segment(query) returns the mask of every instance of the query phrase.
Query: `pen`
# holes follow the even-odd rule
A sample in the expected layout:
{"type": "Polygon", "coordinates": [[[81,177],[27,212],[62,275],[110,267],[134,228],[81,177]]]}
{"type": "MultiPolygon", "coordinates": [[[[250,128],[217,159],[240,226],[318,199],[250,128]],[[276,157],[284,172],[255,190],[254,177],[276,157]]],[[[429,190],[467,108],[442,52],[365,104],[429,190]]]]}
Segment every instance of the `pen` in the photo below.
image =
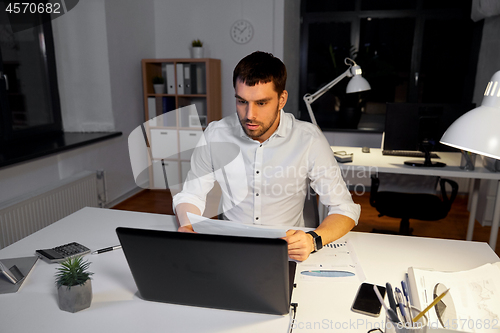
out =
{"type": "Polygon", "coordinates": [[[403,281],[401,281],[402,289],[404,295],[406,299],[406,304],[408,309],[409,315],[411,322],[413,322],[413,317],[410,300],[409,296],[409,292],[406,283],[403,281]]]}
{"type": "Polygon", "coordinates": [[[92,252],[91,254],[100,254],[106,252],[115,250],[123,248],[122,247],[121,245],[117,245],[115,246],[109,247],[97,250],[92,252]]]}
{"type": "Polygon", "coordinates": [[[400,289],[396,287],[395,289],[396,295],[396,299],[402,316],[405,322],[408,322],[408,318],[406,314],[404,302],[403,297],[403,295],[400,289]]]}
{"type": "Polygon", "coordinates": [[[450,289],[448,289],[445,291],[440,295],[436,298],[435,298],[433,302],[417,315],[413,320],[413,322],[417,322],[420,318],[434,306],[447,294],[450,289]]]}
{"type": "Polygon", "coordinates": [[[395,323],[398,323],[399,321],[398,315],[397,315],[393,309],[387,307],[376,285],[373,286],[374,291],[378,298],[381,304],[382,304],[386,311],[389,317],[389,319],[395,323]]]}
{"type": "Polygon", "coordinates": [[[395,312],[397,308],[396,303],[395,301],[392,287],[390,283],[386,283],[387,294],[390,307],[392,309],[393,309],[395,312]]]}

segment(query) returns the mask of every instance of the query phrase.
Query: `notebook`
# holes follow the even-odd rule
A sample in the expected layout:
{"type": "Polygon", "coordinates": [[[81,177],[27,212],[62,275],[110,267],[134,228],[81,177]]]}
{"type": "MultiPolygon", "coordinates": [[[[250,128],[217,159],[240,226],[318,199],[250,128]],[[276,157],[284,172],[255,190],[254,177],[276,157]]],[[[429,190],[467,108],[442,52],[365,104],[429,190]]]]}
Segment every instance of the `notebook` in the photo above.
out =
{"type": "Polygon", "coordinates": [[[116,231],[139,292],[141,298],[146,300],[193,306],[281,315],[289,313],[291,296],[296,262],[288,262],[287,242],[281,239],[228,236],[185,233],[118,227],[116,231]]]}

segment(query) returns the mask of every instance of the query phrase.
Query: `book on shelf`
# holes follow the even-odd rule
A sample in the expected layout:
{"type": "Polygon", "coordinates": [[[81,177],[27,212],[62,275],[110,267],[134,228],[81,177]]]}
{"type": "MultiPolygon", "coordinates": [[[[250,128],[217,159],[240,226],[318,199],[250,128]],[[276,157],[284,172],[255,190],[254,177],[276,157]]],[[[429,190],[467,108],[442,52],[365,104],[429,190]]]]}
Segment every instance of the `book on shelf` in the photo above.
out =
{"type": "Polygon", "coordinates": [[[455,272],[446,272],[429,270],[410,267],[407,274],[407,279],[411,297],[412,305],[423,311],[438,296],[449,287],[449,291],[443,299],[426,313],[429,325],[427,331],[450,332],[462,331],[479,333],[486,332],[500,332],[500,262],[491,264],[486,264],[473,269],[455,272]]]}

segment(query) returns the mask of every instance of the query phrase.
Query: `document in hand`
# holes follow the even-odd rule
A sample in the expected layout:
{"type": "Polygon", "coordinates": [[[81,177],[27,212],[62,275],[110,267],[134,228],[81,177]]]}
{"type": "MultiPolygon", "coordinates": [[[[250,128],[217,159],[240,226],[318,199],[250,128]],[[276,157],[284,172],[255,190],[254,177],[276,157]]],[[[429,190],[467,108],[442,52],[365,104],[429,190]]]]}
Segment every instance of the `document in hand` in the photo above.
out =
{"type": "Polygon", "coordinates": [[[274,229],[250,225],[240,223],[232,221],[208,219],[205,217],[194,214],[186,213],[192,225],[195,232],[206,234],[252,237],[271,238],[281,238],[286,236],[286,229],[274,229]]]}
{"type": "Polygon", "coordinates": [[[467,271],[451,272],[431,271],[409,267],[408,272],[408,281],[413,305],[420,309],[426,308],[442,290],[449,288],[449,298],[440,302],[427,313],[429,321],[429,329],[443,329],[468,332],[500,332],[500,263],[494,264],[487,264],[467,271]]]}

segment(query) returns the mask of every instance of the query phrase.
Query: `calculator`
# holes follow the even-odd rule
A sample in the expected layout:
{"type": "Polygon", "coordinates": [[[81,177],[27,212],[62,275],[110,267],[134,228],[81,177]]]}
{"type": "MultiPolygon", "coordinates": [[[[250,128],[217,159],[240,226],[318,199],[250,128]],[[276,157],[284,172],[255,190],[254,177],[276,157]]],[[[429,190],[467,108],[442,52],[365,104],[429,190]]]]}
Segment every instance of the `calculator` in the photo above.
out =
{"type": "Polygon", "coordinates": [[[61,262],[69,258],[77,256],[82,256],[90,253],[90,249],[76,242],[72,242],[67,244],[55,247],[51,249],[46,249],[36,250],[36,254],[41,258],[47,260],[51,262],[61,262]]]}

